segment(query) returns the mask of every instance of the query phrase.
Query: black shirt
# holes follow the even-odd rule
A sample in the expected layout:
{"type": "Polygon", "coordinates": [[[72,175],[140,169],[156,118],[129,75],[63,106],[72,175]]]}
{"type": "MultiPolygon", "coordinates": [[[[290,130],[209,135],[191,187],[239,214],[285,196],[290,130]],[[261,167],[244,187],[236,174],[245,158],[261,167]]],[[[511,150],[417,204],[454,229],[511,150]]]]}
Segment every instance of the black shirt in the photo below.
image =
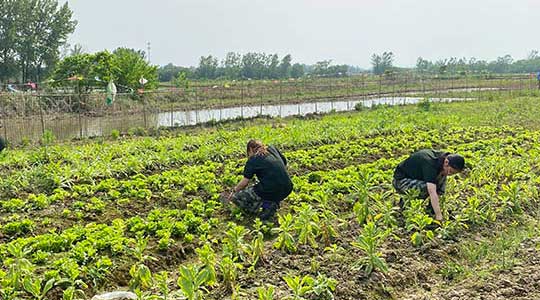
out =
{"type": "Polygon", "coordinates": [[[408,158],[398,165],[394,173],[394,179],[399,180],[405,178],[415,179],[437,184],[438,180],[438,176],[442,169],[441,157],[444,157],[445,152],[428,149],[424,149],[414,153],[408,158]]]}
{"type": "Polygon", "coordinates": [[[274,146],[268,146],[268,155],[255,155],[249,158],[245,166],[243,174],[245,178],[252,179],[255,174],[259,181],[254,187],[254,192],[264,200],[279,202],[288,196],[291,192],[293,188],[292,182],[286,170],[286,166],[287,162],[285,157],[274,146]]]}

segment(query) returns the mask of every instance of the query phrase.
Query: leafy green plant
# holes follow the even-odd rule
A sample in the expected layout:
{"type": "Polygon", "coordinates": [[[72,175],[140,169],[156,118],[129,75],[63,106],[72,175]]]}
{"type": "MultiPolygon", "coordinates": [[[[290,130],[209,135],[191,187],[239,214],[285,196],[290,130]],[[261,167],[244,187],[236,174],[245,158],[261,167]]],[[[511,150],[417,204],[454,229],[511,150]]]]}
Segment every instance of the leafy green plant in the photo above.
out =
{"type": "Polygon", "coordinates": [[[143,290],[150,288],[152,286],[153,282],[151,270],[146,265],[142,263],[137,263],[139,264],[135,264],[130,268],[129,273],[132,278],[129,283],[130,290],[135,291],[136,289],[143,290]]]}
{"type": "Polygon", "coordinates": [[[236,292],[236,280],[238,276],[238,271],[244,267],[242,265],[236,262],[236,258],[232,258],[228,256],[224,256],[219,264],[219,268],[222,276],[223,282],[227,289],[234,293],[236,292]]]}
{"type": "Polygon", "coordinates": [[[259,262],[260,261],[264,263],[265,261],[264,252],[265,254],[263,227],[263,223],[257,218],[255,222],[253,232],[255,236],[252,240],[249,250],[251,258],[251,265],[250,269],[254,269],[259,262]]]}
{"type": "Polygon", "coordinates": [[[278,249],[283,250],[290,252],[295,252],[297,248],[295,239],[292,233],[295,231],[293,217],[289,212],[287,215],[278,215],[279,228],[273,228],[271,232],[279,234],[273,246],[278,249]]]}
{"type": "Polygon", "coordinates": [[[301,206],[296,208],[298,216],[295,222],[295,228],[298,234],[298,244],[310,244],[314,248],[318,247],[316,239],[320,232],[319,219],[318,213],[308,204],[302,202],[301,206]]]}
{"type": "Polygon", "coordinates": [[[33,279],[30,277],[26,277],[24,280],[24,289],[34,297],[35,299],[40,300],[45,299],[46,294],[52,289],[54,285],[55,279],[51,279],[49,280],[43,284],[42,279],[40,278],[33,279]]]}
{"type": "Polygon", "coordinates": [[[333,292],[335,291],[337,284],[337,280],[328,277],[322,274],[318,274],[317,278],[313,281],[312,286],[312,293],[316,295],[318,299],[322,300],[325,299],[332,300],[334,299],[333,292]]]}
{"type": "Polygon", "coordinates": [[[367,275],[371,274],[373,270],[379,270],[384,273],[388,272],[388,268],[379,249],[380,246],[389,233],[388,231],[384,231],[380,229],[373,222],[369,222],[364,225],[362,232],[352,244],[356,248],[360,249],[365,256],[360,259],[354,266],[363,268],[367,275]]]}
{"type": "Polygon", "coordinates": [[[249,252],[249,244],[246,243],[244,239],[247,234],[248,234],[248,230],[244,227],[231,222],[228,224],[229,229],[225,233],[226,236],[223,240],[223,250],[226,255],[233,258],[237,258],[242,261],[244,261],[246,257],[245,257],[249,252]]]}
{"type": "Polygon", "coordinates": [[[286,299],[300,300],[307,299],[303,297],[307,295],[312,291],[314,280],[310,275],[306,275],[302,277],[298,276],[287,275],[283,277],[283,278],[288,286],[292,291],[292,295],[287,297],[286,299]]]}
{"type": "Polygon", "coordinates": [[[198,265],[193,264],[186,266],[181,266],[179,270],[179,274],[177,284],[180,288],[184,296],[189,300],[202,300],[204,295],[207,291],[204,285],[208,282],[208,273],[207,269],[203,268],[201,269],[198,265]]]}
{"type": "Polygon", "coordinates": [[[161,271],[161,272],[155,274],[154,277],[154,282],[156,282],[158,288],[161,294],[161,295],[160,299],[164,300],[168,300],[171,293],[169,286],[169,285],[171,281],[169,278],[169,274],[165,271],[161,271]]]}
{"type": "Polygon", "coordinates": [[[257,288],[258,300],[274,300],[275,294],[274,290],[274,286],[268,284],[266,288],[262,287],[259,287],[257,288]]]}
{"type": "Polygon", "coordinates": [[[208,243],[200,248],[196,249],[196,252],[200,260],[203,264],[208,274],[208,278],[207,281],[208,285],[212,286],[216,283],[217,279],[217,273],[215,267],[217,263],[214,251],[208,243]]]}

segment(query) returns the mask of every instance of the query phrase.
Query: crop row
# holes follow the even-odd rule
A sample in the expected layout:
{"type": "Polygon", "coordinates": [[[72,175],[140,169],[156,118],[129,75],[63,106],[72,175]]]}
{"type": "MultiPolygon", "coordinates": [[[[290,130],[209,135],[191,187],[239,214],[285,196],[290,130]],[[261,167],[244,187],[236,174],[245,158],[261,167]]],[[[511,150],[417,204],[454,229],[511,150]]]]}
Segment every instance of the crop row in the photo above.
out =
{"type": "MultiPolygon", "coordinates": [[[[22,212],[32,212],[34,220],[44,217],[37,212],[46,210],[46,214],[51,214],[51,204],[58,217],[80,219],[91,215],[98,216],[103,220],[109,220],[102,214],[116,216],[127,209],[128,213],[137,205],[146,207],[139,207],[138,212],[151,209],[149,202],[165,207],[181,205],[190,199],[203,195],[215,195],[224,187],[233,185],[237,180],[243,166],[244,159],[235,159],[225,163],[216,163],[208,162],[204,165],[184,166],[176,170],[165,171],[147,176],[140,174],[124,180],[109,178],[94,184],[76,184],[67,189],[56,188],[51,195],[41,194],[30,194],[25,198],[16,198],[0,201],[0,212],[4,212],[1,223],[22,222],[16,218],[22,212]]],[[[346,141],[303,150],[287,152],[293,174],[304,174],[310,171],[334,169],[358,163],[372,161],[380,158],[406,154],[418,148],[428,148],[461,141],[472,149],[477,149],[485,144],[494,143],[502,145],[509,145],[529,135],[530,140],[536,137],[527,132],[515,131],[513,136],[503,138],[499,136],[507,130],[475,129],[474,134],[483,140],[473,142],[466,129],[454,128],[441,136],[435,135],[435,131],[427,131],[413,135],[403,132],[390,141],[379,135],[363,140],[346,141]]],[[[14,236],[12,228],[3,233],[14,236]]],[[[23,232],[28,232],[29,226],[26,221],[23,232]]]]}

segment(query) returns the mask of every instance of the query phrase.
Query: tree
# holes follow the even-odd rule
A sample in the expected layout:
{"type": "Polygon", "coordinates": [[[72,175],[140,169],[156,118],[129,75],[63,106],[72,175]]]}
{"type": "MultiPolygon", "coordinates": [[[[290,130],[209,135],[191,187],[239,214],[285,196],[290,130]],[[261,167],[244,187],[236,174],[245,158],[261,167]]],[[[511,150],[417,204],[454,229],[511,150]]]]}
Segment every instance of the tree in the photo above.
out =
{"type": "Polygon", "coordinates": [[[383,74],[385,71],[391,69],[393,65],[394,58],[394,54],[392,52],[388,52],[384,51],[381,55],[373,54],[371,58],[371,62],[373,67],[373,73],[377,75],[383,74]]]}
{"type": "Polygon", "coordinates": [[[77,22],[71,19],[73,14],[66,3],[59,8],[57,0],[17,0],[15,1],[6,1],[12,3],[17,3],[16,7],[18,11],[16,21],[17,25],[16,40],[14,47],[17,54],[18,61],[23,83],[29,79],[39,81],[45,72],[53,67],[58,60],[61,46],[65,44],[67,38],[74,30],[77,22]]]}
{"type": "Polygon", "coordinates": [[[324,60],[322,61],[316,62],[311,73],[315,75],[327,75],[329,67],[330,67],[332,61],[330,60],[324,60]]]}
{"type": "Polygon", "coordinates": [[[302,64],[296,63],[291,67],[291,77],[294,78],[299,78],[303,76],[305,72],[304,70],[304,66],[302,64]]]}
{"type": "Polygon", "coordinates": [[[236,79],[240,77],[242,61],[241,63],[241,55],[237,53],[233,52],[228,52],[225,58],[222,63],[224,70],[224,75],[229,79],[236,79]]]}
{"type": "Polygon", "coordinates": [[[422,73],[426,73],[429,72],[430,68],[432,67],[432,63],[430,61],[426,60],[421,57],[418,57],[416,65],[416,69],[420,72],[422,73]]]}
{"type": "Polygon", "coordinates": [[[218,62],[217,58],[216,58],[211,55],[210,55],[206,57],[205,56],[201,56],[199,63],[199,67],[197,69],[197,75],[199,78],[210,79],[214,79],[218,76],[216,76],[218,66],[218,62]]]}
{"type": "Polygon", "coordinates": [[[272,54],[274,55],[269,55],[267,58],[267,64],[266,73],[267,73],[265,77],[275,79],[280,77],[279,74],[279,68],[280,62],[279,58],[277,54],[272,54]]]}
{"type": "Polygon", "coordinates": [[[18,8],[18,1],[8,0],[2,0],[0,3],[0,16],[1,14],[0,23],[0,83],[16,76],[18,72],[16,47],[15,46],[17,39],[16,33],[17,31],[17,24],[16,19],[18,8]]]}
{"type": "Polygon", "coordinates": [[[158,87],[158,79],[157,66],[150,65],[145,58],[145,54],[144,51],[125,48],[117,48],[113,53],[113,63],[112,76],[116,83],[117,82],[120,87],[124,86],[132,89],[136,89],[140,86],[139,79],[144,78],[148,81],[144,87],[146,89],[153,89],[158,87]]]}
{"type": "Polygon", "coordinates": [[[103,51],[95,54],[80,54],[69,56],[57,63],[54,71],[49,78],[51,81],[51,85],[55,87],[70,87],[76,90],[84,93],[89,91],[96,86],[104,86],[111,78],[113,66],[113,59],[112,54],[107,51],[103,51]]]}
{"type": "Polygon", "coordinates": [[[533,60],[538,59],[540,58],[539,51],[537,50],[532,50],[528,55],[527,60],[533,60]]]}
{"type": "Polygon", "coordinates": [[[185,74],[186,78],[193,78],[194,76],[194,72],[192,69],[184,67],[178,66],[176,66],[171,63],[168,64],[159,68],[158,69],[158,80],[161,82],[169,82],[174,81],[177,76],[181,73],[185,74]]]}
{"type": "Polygon", "coordinates": [[[282,78],[287,78],[291,76],[291,64],[292,58],[290,54],[287,54],[287,55],[283,57],[279,66],[279,77],[282,78]]]}
{"type": "Polygon", "coordinates": [[[112,79],[117,85],[120,90],[134,90],[140,87],[139,79],[144,78],[148,81],[143,88],[148,89],[157,88],[158,82],[157,66],[149,65],[144,58],[144,52],[132,49],[122,48],[118,48],[112,54],[107,51],[103,51],[92,54],[80,54],[67,57],[58,63],[51,77],[52,85],[58,87],[70,87],[75,88],[82,92],[87,92],[96,87],[103,88],[112,79]]]}

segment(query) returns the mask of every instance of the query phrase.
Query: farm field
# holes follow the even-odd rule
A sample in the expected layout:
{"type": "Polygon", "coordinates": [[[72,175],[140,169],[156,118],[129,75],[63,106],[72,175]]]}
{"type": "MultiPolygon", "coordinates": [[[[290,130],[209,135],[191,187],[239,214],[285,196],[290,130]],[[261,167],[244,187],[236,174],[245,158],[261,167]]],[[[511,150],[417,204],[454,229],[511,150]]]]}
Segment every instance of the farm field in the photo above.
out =
{"type": "Polygon", "coordinates": [[[117,139],[56,143],[49,136],[42,147],[13,149],[0,155],[0,299],[88,299],[103,292],[130,289],[141,299],[528,299],[540,298],[540,118],[539,97],[496,96],[489,100],[454,103],[433,103],[396,107],[379,107],[359,112],[286,119],[261,119],[167,132],[159,137],[121,137],[117,139]],[[278,222],[263,224],[220,203],[220,194],[231,189],[240,180],[245,160],[245,143],[253,137],[282,149],[289,162],[288,168],[294,183],[293,193],[281,204],[278,222]],[[423,211],[424,202],[412,199],[412,206],[401,213],[396,207],[399,197],[390,184],[395,166],[412,152],[424,148],[443,149],[463,155],[467,162],[467,172],[450,178],[442,206],[445,221],[439,226],[423,211]]]}

